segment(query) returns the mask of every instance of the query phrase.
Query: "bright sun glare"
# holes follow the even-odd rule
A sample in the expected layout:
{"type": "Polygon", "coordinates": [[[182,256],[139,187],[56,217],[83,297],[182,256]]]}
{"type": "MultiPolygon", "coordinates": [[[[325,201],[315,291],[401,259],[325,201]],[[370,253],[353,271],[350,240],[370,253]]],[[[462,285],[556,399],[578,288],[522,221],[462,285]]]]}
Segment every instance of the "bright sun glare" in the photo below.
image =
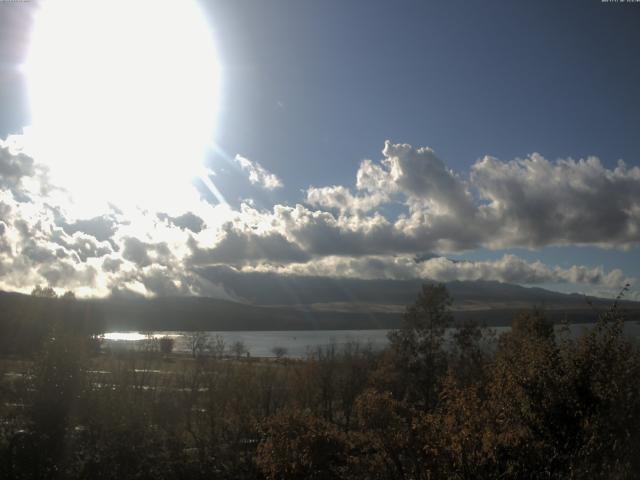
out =
{"type": "Polygon", "coordinates": [[[195,0],[140,0],[130,1],[52,0],[43,4],[36,17],[26,66],[32,113],[33,150],[42,161],[50,165],[53,177],[80,201],[108,201],[120,206],[156,207],[158,202],[170,200],[176,191],[190,183],[200,170],[206,148],[212,138],[217,97],[217,65],[211,34],[203,14],[195,0]]]}

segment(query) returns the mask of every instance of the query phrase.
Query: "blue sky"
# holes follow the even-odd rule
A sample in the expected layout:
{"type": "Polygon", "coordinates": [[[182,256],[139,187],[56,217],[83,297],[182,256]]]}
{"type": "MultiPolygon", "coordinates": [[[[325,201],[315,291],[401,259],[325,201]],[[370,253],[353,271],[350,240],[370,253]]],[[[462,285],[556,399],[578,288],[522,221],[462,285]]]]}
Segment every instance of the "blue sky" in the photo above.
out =
{"type": "MultiPolygon", "coordinates": [[[[631,166],[640,163],[640,63],[638,59],[640,8],[632,4],[603,4],[598,1],[495,1],[467,2],[455,1],[348,2],[340,1],[221,2],[212,4],[210,10],[224,67],[225,97],[218,142],[228,150],[241,152],[276,171],[290,187],[282,196],[293,200],[306,185],[354,184],[354,172],[363,158],[379,159],[383,140],[430,146],[455,170],[464,173],[475,160],[487,154],[506,160],[538,152],[550,159],[596,155],[609,167],[622,158],[631,166]]],[[[640,276],[640,256],[636,250],[628,251],[563,247],[513,253],[562,265],[573,262],[619,268],[640,276]]],[[[470,258],[492,258],[504,252],[479,251],[465,255],[470,258]]]]}
{"type": "MultiPolygon", "coordinates": [[[[333,264],[326,257],[359,258],[364,255],[415,255],[428,248],[443,257],[476,262],[496,262],[510,254],[530,264],[538,260],[550,268],[603,267],[605,273],[621,268],[625,278],[640,278],[639,230],[633,213],[640,191],[633,167],[640,166],[640,61],[640,4],[587,1],[396,1],[280,0],[268,1],[200,1],[214,35],[220,68],[221,83],[217,123],[212,138],[216,145],[205,160],[215,175],[212,180],[229,203],[233,228],[216,226],[195,209],[208,228],[194,233],[190,254],[211,253],[208,263],[222,261],[252,271],[273,268],[284,273],[319,273],[317,269],[287,268],[286,263],[328,262],[321,274],[328,275],[333,264]],[[621,195],[614,201],[630,212],[610,241],[603,233],[572,226],[573,233],[546,235],[541,219],[523,219],[514,209],[515,226],[530,225],[533,242],[526,241],[524,233],[498,241],[486,232],[474,239],[456,237],[451,243],[412,243],[402,237],[395,253],[393,244],[372,246],[360,251],[324,248],[287,228],[287,216],[275,212],[281,206],[293,209],[300,203],[310,212],[330,212],[344,231],[359,218],[372,219],[377,211],[390,221],[431,208],[429,193],[445,187],[424,183],[432,190],[416,193],[408,183],[389,187],[384,191],[356,187],[356,176],[365,158],[380,166],[382,158],[398,158],[398,166],[434,161],[434,172],[416,167],[415,174],[451,171],[478,209],[490,203],[494,191],[502,191],[496,176],[484,181],[472,179],[473,166],[486,156],[495,157],[501,166],[537,153],[552,167],[558,159],[599,157],[603,171],[613,172],[621,158],[627,164],[626,178],[588,199],[595,205],[605,205],[610,191],[621,195]],[[241,218],[242,204],[251,206],[259,217],[261,240],[290,242],[288,253],[262,257],[248,250],[272,251],[243,236],[244,257],[256,260],[250,264],[222,254],[223,240],[239,234],[251,221],[241,218]],[[332,192],[321,191],[322,200],[311,203],[308,188],[342,186],[356,196],[387,196],[362,212],[341,213],[327,200],[332,192]],[[246,180],[257,164],[280,180],[281,187],[265,188],[263,182],[246,180]],[[413,153],[382,154],[386,142],[411,145],[413,153]],[[416,152],[420,147],[432,147],[436,159],[416,152]],[[270,222],[279,224],[275,231],[263,226],[270,222]],[[244,170],[236,154],[247,160],[244,170]]],[[[2,5],[0,9],[0,138],[19,133],[31,122],[25,80],[14,68],[25,60],[30,32],[29,7],[2,5]]],[[[613,292],[618,283],[537,280],[518,283],[545,285],[567,291],[613,292]]],[[[554,214],[550,206],[538,210],[536,185],[528,185],[531,204],[522,209],[532,215],[554,214]]],[[[597,174],[587,177],[582,189],[601,189],[597,174]]],[[[126,234],[111,241],[125,249],[126,234]]],[[[564,212],[565,218],[579,218],[585,212],[564,212]]],[[[573,168],[565,179],[568,183],[581,167],[573,168]]],[[[571,204],[572,192],[557,195],[571,204]]],[[[84,219],[68,217],[67,226],[84,219]]],[[[144,246],[155,250],[147,234],[144,246]]],[[[615,205],[603,218],[615,216],[615,205]]]]}
{"type": "Polygon", "coordinates": [[[383,140],[430,146],[455,170],[466,170],[471,162],[487,153],[505,160],[537,151],[550,158],[596,155],[609,165],[621,157],[633,164],[640,152],[640,139],[634,133],[640,123],[639,98],[640,64],[637,60],[640,10],[633,5],[609,5],[594,1],[566,2],[544,1],[516,2],[500,1],[454,2],[351,2],[335,1],[221,2],[210,9],[224,68],[224,109],[218,141],[232,151],[241,151],[279,172],[287,183],[304,184],[311,179],[320,184],[345,182],[362,158],[378,158],[383,140]],[[305,170],[292,168],[296,161],[305,162],[305,170]]]}

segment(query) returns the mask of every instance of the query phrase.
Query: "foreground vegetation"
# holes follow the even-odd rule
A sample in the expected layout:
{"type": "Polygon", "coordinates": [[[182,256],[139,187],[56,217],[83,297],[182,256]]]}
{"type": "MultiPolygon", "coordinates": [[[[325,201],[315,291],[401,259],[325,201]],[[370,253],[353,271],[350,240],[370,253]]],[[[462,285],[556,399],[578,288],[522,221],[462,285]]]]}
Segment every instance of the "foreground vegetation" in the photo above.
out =
{"type": "MultiPolygon", "coordinates": [[[[578,339],[552,327],[541,311],[524,312],[513,320],[512,331],[497,338],[473,324],[452,326],[449,295],[442,285],[426,285],[404,315],[404,326],[390,335],[390,347],[382,354],[357,344],[319,349],[302,361],[281,359],[264,361],[228,357],[222,344],[205,356],[182,357],[156,351],[100,353],[91,337],[96,325],[73,310],[73,298],[62,299],[49,325],[32,325],[40,335],[19,335],[5,324],[0,349],[6,355],[0,366],[0,478],[169,479],[227,478],[310,479],[640,478],[640,349],[621,334],[625,317],[615,302],[593,328],[578,339]],[[73,312],[74,322],[66,321],[65,308],[73,312]]],[[[13,312],[14,324],[28,332],[30,313],[13,312]]]]}

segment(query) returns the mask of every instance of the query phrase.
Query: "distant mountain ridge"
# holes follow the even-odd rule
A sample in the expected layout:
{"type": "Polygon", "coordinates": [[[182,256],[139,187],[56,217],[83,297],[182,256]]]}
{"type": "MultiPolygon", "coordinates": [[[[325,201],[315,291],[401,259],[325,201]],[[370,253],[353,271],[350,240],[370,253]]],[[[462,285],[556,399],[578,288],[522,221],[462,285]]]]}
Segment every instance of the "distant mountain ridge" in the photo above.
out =
{"type": "MultiPolygon", "coordinates": [[[[361,279],[305,276],[289,276],[259,272],[244,273],[225,267],[211,267],[200,271],[203,276],[214,283],[224,285],[231,295],[253,304],[264,305],[306,305],[326,303],[348,302],[396,305],[407,305],[413,302],[423,283],[437,283],[427,279],[396,280],[384,279],[365,280],[361,279]]],[[[454,308],[462,308],[474,304],[499,304],[504,302],[542,305],[566,305],[587,306],[585,295],[576,294],[566,294],[535,287],[523,287],[518,285],[493,281],[453,281],[445,283],[454,301],[454,308]]],[[[592,299],[598,302],[610,302],[605,299],[592,299]]]]}
{"type": "MultiPolygon", "coordinates": [[[[78,312],[89,311],[103,318],[106,331],[129,330],[202,330],[217,331],[245,330],[370,329],[399,327],[405,306],[413,303],[423,281],[407,281],[331,279],[316,277],[277,277],[262,273],[263,279],[252,286],[241,278],[226,278],[225,286],[247,301],[241,302],[201,297],[117,298],[77,300],[74,307],[78,312]]],[[[497,282],[456,282],[446,284],[454,300],[454,316],[457,321],[472,319],[490,326],[508,325],[518,312],[535,306],[543,308],[553,321],[588,322],[595,320],[598,310],[605,310],[614,301],[594,298],[590,307],[584,296],[573,294],[569,295],[538,288],[529,288],[497,282]]],[[[47,304],[45,308],[37,309],[44,315],[55,310],[60,302],[18,294],[0,292],[0,311],[7,312],[19,302],[26,304],[47,304]]],[[[620,303],[634,319],[639,318],[640,303],[624,301],[620,303]]]]}

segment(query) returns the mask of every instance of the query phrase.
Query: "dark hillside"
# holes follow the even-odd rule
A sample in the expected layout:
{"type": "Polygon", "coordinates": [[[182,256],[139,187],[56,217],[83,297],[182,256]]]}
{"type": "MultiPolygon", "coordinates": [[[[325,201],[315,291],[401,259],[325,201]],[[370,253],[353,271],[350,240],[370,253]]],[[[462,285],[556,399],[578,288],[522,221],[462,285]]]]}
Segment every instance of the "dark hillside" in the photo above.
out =
{"type": "MultiPolygon", "coordinates": [[[[34,328],[43,335],[48,325],[60,321],[84,331],[150,330],[246,330],[369,329],[398,327],[404,307],[400,305],[387,304],[388,309],[380,308],[380,303],[413,296],[420,286],[417,282],[387,282],[393,288],[386,295],[376,298],[366,292],[367,285],[373,293],[388,285],[386,281],[336,281],[334,286],[326,279],[312,278],[301,282],[299,299],[311,302],[314,298],[309,294],[302,294],[307,285],[311,294],[319,293],[320,298],[326,302],[287,304],[276,286],[266,292],[261,288],[255,289],[254,304],[209,298],[186,297],[138,298],[118,298],[70,301],[41,298],[11,293],[0,293],[0,328],[6,332],[5,339],[14,338],[23,329],[34,328]],[[349,294],[345,293],[349,286],[354,287],[349,294]]],[[[495,282],[452,282],[447,285],[454,299],[454,316],[457,321],[472,320],[491,326],[509,325],[514,314],[522,310],[535,306],[544,307],[551,321],[590,322],[596,318],[597,310],[605,309],[612,301],[594,299],[592,308],[580,295],[566,295],[537,288],[532,289],[495,282]]],[[[640,308],[636,302],[622,302],[622,306],[637,317],[640,308]]],[[[291,281],[285,291],[297,283],[291,281]]]]}

